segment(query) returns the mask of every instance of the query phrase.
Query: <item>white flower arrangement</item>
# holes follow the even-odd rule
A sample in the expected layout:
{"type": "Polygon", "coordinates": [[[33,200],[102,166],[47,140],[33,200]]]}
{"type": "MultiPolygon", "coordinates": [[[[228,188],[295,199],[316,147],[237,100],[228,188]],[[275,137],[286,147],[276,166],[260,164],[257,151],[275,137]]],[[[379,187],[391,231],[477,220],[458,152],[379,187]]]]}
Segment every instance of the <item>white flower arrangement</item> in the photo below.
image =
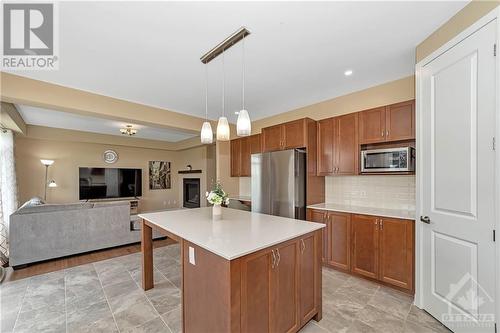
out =
{"type": "Polygon", "coordinates": [[[223,203],[227,205],[229,204],[229,200],[228,196],[224,190],[223,190],[222,186],[219,181],[217,181],[214,186],[213,190],[210,192],[206,192],[206,196],[207,200],[210,204],[219,205],[223,204],[223,203]]]}

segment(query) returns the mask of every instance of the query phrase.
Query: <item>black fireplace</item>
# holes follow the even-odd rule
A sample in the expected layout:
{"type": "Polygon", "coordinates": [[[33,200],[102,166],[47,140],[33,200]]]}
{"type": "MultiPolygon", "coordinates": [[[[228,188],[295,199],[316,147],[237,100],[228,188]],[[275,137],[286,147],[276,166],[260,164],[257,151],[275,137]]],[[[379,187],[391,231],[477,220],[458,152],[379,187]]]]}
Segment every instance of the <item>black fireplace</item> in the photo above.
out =
{"type": "Polygon", "coordinates": [[[200,178],[183,178],[183,207],[190,208],[196,208],[200,207],[200,178]]]}

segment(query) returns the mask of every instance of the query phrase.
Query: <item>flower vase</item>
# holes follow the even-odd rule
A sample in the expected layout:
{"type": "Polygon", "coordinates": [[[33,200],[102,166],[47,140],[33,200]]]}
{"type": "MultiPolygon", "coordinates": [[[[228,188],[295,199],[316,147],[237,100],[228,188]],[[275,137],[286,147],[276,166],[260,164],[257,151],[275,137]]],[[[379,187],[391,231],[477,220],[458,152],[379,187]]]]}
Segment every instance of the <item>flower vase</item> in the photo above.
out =
{"type": "Polygon", "coordinates": [[[215,219],[221,219],[222,213],[222,209],[220,204],[214,204],[212,208],[212,217],[215,219]]]}

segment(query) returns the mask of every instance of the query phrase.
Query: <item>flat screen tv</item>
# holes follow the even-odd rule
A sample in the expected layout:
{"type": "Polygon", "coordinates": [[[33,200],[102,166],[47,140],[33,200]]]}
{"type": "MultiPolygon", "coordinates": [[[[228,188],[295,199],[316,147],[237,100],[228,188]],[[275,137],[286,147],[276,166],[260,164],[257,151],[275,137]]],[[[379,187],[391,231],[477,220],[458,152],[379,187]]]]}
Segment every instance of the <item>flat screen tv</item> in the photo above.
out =
{"type": "Polygon", "coordinates": [[[142,196],[142,169],[108,168],[97,168],[79,167],[79,200],[114,198],[129,198],[142,196]]]}

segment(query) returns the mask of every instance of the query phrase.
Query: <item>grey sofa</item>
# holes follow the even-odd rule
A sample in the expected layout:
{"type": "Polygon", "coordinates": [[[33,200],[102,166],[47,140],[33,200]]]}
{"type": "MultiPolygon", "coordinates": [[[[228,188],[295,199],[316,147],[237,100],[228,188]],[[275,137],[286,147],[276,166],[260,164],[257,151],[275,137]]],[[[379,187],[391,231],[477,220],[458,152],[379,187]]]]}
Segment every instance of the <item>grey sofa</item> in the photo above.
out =
{"type": "Polygon", "coordinates": [[[23,207],[10,216],[10,230],[9,234],[10,254],[9,262],[11,266],[18,266],[39,261],[132,243],[140,241],[140,232],[130,230],[130,212],[129,201],[108,203],[104,202],[95,203],[51,204],[23,207]]]}

